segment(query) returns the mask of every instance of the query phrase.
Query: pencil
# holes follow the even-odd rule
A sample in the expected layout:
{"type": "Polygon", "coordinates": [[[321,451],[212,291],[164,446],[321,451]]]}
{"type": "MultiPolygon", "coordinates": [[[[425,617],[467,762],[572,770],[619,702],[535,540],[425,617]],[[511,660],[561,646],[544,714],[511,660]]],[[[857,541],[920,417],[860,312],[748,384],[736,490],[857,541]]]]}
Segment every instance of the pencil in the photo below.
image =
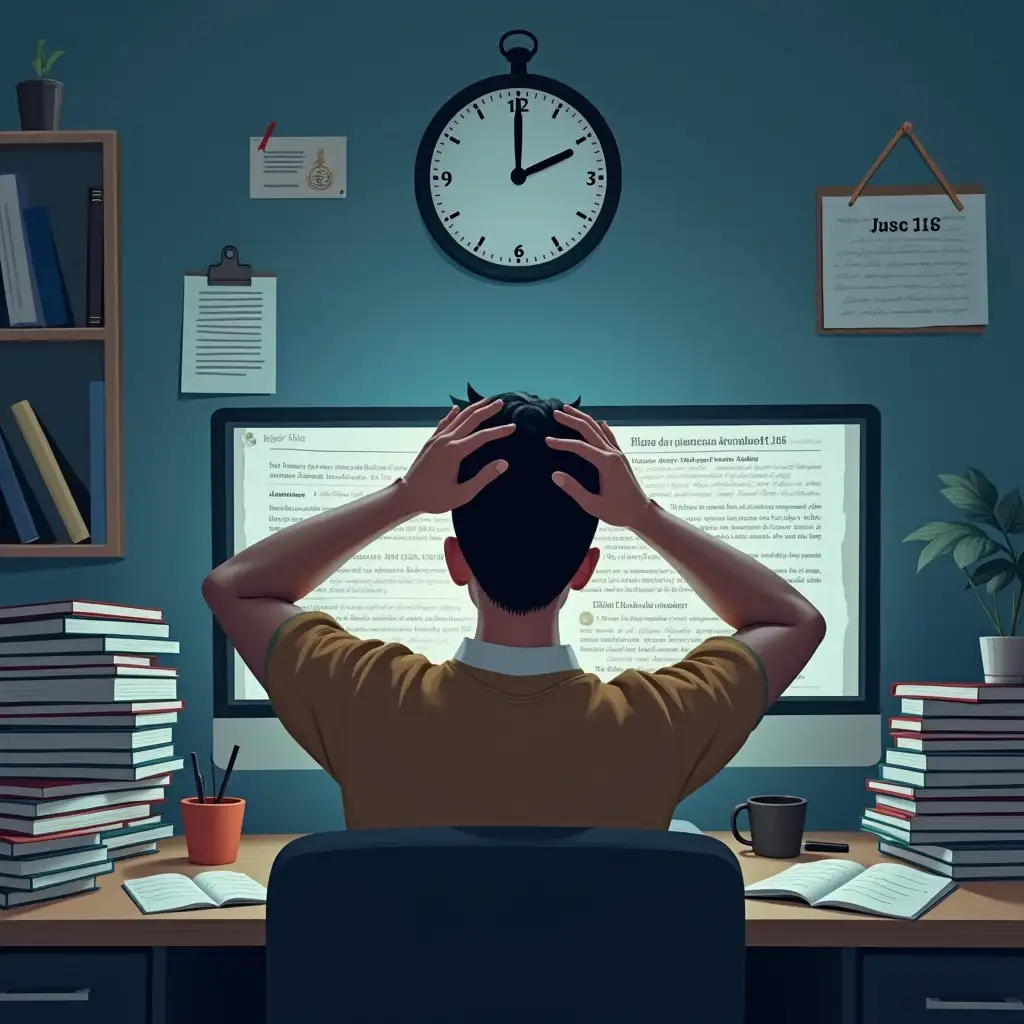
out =
{"type": "Polygon", "coordinates": [[[220,787],[216,799],[219,803],[225,794],[228,782],[232,773],[236,758],[240,749],[238,744],[234,744],[230,757],[222,778],[220,787]]]}
{"type": "Polygon", "coordinates": [[[197,796],[198,803],[205,803],[205,795],[203,781],[199,768],[197,754],[193,751],[191,754],[191,758],[195,781],[197,796]]]}

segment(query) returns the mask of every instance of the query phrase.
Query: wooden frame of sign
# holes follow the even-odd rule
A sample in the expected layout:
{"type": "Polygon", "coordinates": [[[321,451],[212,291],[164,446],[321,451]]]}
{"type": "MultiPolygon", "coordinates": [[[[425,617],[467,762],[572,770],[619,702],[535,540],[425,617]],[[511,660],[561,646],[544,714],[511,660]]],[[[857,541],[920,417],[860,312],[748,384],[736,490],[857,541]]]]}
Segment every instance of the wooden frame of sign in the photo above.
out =
{"type": "MultiPolygon", "coordinates": [[[[817,280],[816,287],[817,329],[820,334],[920,334],[981,333],[986,330],[986,324],[959,326],[936,326],[901,328],[891,327],[865,328],[825,327],[824,320],[822,210],[822,198],[849,197],[856,192],[853,187],[825,187],[817,188],[816,205],[817,252],[817,280]]],[[[947,190],[941,185],[928,185],[863,187],[857,197],[886,196],[926,196],[945,195],[947,190]]],[[[980,184],[952,186],[958,196],[984,194],[984,189],[980,184]]]]}

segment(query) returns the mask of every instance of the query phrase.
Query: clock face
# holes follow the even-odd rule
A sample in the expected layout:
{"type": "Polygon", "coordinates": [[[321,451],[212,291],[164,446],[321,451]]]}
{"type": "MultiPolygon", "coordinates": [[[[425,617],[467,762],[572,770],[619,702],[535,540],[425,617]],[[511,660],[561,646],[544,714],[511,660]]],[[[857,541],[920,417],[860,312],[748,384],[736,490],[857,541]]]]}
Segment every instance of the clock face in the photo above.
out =
{"type": "Polygon", "coordinates": [[[506,88],[482,93],[467,101],[448,119],[435,140],[428,165],[419,171],[430,179],[416,184],[421,191],[426,184],[437,220],[448,237],[443,248],[461,250],[494,269],[493,277],[546,277],[542,267],[567,256],[582,243],[588,252],[599,239],[589,236],[609,203],[598,233],[605,229],[618,195],[618,182],[609,178],[619,173],[617,152],[611,160],[598,136],[607,132],[594,127],[578,109],[557,95],[533,88],[506,88]],[[522,138],[521,168],[516,173],[515,126],[517,110],[521,116],[522,138]]]}

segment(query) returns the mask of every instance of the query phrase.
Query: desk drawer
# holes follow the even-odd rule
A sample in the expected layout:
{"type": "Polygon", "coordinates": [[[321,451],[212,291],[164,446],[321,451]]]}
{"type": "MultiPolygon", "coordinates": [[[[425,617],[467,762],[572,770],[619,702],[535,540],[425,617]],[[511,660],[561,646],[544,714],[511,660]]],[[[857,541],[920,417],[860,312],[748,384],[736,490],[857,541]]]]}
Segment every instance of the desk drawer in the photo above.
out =
{"type": "Polygon", "coordinates": [[[863,1024],[984,1024],[991,1021],[1024,1024],[1024,953],[994,951],[966,952],[865,953],[863,959],[863,1024]]]}
{"type": "Polygon", "coordinates": [[[149,1018],[148,999],[148,958],[146,952],[54,952],[42,950],[36,952],[0,952],[0,1023],[5,1024],[147,1024],[149,1018]]]}

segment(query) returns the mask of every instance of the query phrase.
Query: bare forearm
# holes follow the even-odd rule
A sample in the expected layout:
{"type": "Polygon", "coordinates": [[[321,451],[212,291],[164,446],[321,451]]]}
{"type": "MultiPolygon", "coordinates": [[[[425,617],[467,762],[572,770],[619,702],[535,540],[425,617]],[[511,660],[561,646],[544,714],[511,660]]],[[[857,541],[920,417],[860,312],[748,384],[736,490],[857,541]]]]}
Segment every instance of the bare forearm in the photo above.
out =
{"type": "Polygon", "coordinates": [[[376,492],[287,528],[242,551],[215,569],[208,578],[210,586],[235,598],[272,598],[293,603],[303,598],[337,571],[342,565],[374,540],[417,515],[409,498],[404,481],[400,480],[376,492]]]}
{"type": "Polygon", "coordinates": [[[786,581],[756,560],[693,526],[651,502],[641,521],[633,527],[633,532],[666,559],[708,607],[736,631],[758,625],[794,625],[817,613],[815,609],[786,581]]]}

